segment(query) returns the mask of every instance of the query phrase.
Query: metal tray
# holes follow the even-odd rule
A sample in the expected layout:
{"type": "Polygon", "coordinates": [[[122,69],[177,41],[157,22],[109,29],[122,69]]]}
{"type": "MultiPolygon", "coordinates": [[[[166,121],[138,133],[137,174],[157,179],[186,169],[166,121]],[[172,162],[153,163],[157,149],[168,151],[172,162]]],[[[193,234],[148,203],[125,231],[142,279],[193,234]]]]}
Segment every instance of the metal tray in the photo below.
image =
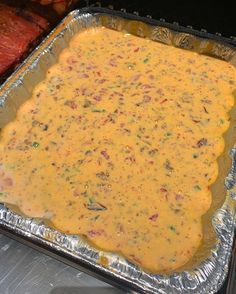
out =
{"type": "MultiPolygon", "coordinates": [[[[233,242],[236,206],[234,187],[236,180],[236,149],[233,148],[230,153],[232,160],[231,170],[225,180],[227,191],[224,204],[217,210],[212,219],[212,226],[217,236],[217,241],[214,245],[206,241],[205,250],[209,256],[203,256],[201,251],[192,263],[177,271],[166,275],[151,274],[132,264],[117,254],[102,252],[92,247],[77,235],[65,235],[45,225],[43,221],[24,217],[0,203],[0,231],[10,236],[82,270],[109,283],[127,290],[132,290],[143,293],[215,293],[221,286],[226,276],[233,242]],[[101,256],[105,256],[109,263],[105,266],[99,262],[101,256]]],[[[236,65],[236,41],[182,27],[150,19],[104,9],[94,8],[87,8],[74,11],[67,16],[62,22],[26,60],[22,65],[5,83],[0,89],[0,127],[13,120],[20,105],[30,97],[32,90],[44,77],[47,69],[56,62],[59,54],[66,47],[74,34],[89,27],[102,25],[112,29],[125,30],[140,37],[144,37],[167,44],[209,55],[223,59],[236,65]]],[[[229,141],[233,138],[228,137],[229,141]]]]}

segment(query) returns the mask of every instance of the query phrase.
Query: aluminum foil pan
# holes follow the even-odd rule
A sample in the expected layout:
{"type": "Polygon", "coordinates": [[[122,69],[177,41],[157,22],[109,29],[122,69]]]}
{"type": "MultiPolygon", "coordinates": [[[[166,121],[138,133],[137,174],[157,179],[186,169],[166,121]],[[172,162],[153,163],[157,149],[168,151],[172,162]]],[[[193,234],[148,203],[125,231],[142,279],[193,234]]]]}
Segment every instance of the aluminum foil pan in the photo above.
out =
{"type": "MultiPolygon", "coordinates": [[[[15,208],[0,204],[0,229],[18,237],[21,241],[26,239],[32,244],[37,244],[37,248],[46,249],[59,259],[84,269],[91,274],[123,288],[136,291],[140,293],[215,293],[221,286],[227,274],[229,260],[233,243],[236,208],[236,195],[234,188],[236,181],[236,149],[231,149],[233,139],[232,130],[226,138],[226,150],[230,150],[231,162],[228,153],[219,160],[219,166],[223,165],[224,175],[215,189],[223,201],[216,205],[210,219],[209,231],[205,232],[205,237],[202,247],[192,261],[177,271],[164,275],[148,273],[137,266],[132,264],[119,255],[100,251],[94,248],[82,238],[77,235],[69,235],[63,234],[49,227],[41,220],[28,218],[17,213],[15,208]],[[101,262],[102,258],[107,262],[101,262]],[[229,162],[228,166],[225,162],[229,162]]],[[[120,12],[114,12],[109,10],[94,8],[88,8],[71,12],[64,20],[29,57],[22,65],[5,83],[0,89],[0,128],[15,118],[18,107],[31,96],[32,90],[44,77],[48,68],[56,62],[61,51],[68,46],[70,40],[74,34],[89,27],[104,26],[117,30],[124,31],[156,41],[220,58],[236,65],[236,51],[233,46],[226,43],[226,39],[160,22],[142,18],[120,12]]]]}

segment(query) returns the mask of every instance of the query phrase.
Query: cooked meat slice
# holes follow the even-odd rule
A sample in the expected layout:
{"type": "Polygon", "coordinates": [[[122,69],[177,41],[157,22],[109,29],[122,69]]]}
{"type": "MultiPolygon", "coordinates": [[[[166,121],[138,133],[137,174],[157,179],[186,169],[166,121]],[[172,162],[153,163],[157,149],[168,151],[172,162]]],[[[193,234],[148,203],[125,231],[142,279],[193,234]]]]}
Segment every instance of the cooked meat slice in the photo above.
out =
{"type": "Polygon", "coordinates": [[[2,74],[18,61],[26,51],[31,43],[47,28],[48,24],[46,20],[39,16],[33,13],[29,12],[25,12],[21,13],[21,11],[4,5],[0,5],[0,34],[1,38],[0,43],[0,75],[2,74]]]}

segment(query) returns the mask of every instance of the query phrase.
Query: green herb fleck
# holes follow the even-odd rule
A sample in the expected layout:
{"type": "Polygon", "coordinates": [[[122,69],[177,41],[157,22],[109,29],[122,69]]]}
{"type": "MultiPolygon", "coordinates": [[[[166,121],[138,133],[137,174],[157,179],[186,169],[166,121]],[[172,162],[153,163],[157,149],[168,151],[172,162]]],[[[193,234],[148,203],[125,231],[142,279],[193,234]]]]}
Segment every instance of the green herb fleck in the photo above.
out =
{"type": "Polygon", "coordinates": [[[171,231],[176,232],[176,228],[174,226],[170,225],[169,228],[171,231]]]}
{"type": "Polygon", "coordinates": [[[99,215],[98,215],[94,217],[94,221],[95,221],[101,216],[99,215]]]}
{"type": "Polygon", "coordinates": [[[198,158],[198,154],[193,154],[193,158],[198,158]]]}
{"type": "Polygon", "coordinates": [[[225,120],[221,118],[220,121],[219,119],[220,124],[224,124],[225,120]]]}
{"type": "Polygon", "coordinates": [[[39,143],[37,142],[33,142],[32,146],[35,148],[37,148],[39,145],[39,143]]]}
{"type": "Polygon", "coordinates": [[[166,132],[165,136],[166,135],[167,136],[171,136],[173,134],[170,132],[166,132]]]}
{"type": "Polygon", "coordinates": [[[92,202],[91,204],[91,202],[87,204],[87,208],[88,210],[99,211],[103,211],[108,209],[103,205],[100,203],[96,202],[92,202]]]}
{"type": "Polygon", "coordinates": [[[96,201],[91,197],[89,197],[89,203],[92,204],[96,201]]]}
{"type": "Polygon", "coordinates": [[[146,57],[143,61],[144,64],[148,63],[149,59],[147,58],[146,57]]]}
{"type": "Polygon", "coordinates": [[[87,150],[85,153],[85,155],[89,156],[90,154],[91,156],[92,152],[91,150],[87,150]]]}
{"type": "Polygon", "coordinates": [[[195,185],[194,188],[196,191],[201,191],[201,187],[199,185],[195,185]]]}

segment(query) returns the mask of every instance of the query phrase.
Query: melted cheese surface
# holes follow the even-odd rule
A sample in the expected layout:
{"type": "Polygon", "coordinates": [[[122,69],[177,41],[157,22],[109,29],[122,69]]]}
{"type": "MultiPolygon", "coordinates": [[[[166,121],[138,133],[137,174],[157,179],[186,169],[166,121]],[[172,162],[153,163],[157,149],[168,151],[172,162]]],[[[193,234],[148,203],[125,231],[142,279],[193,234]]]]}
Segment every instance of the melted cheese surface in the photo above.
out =
{"type": "Polygon", "coordinates": [[[194,254],[202,241],[202,229],[201,216],[209,209],[212,200],[210,187],[218,175],[217,159],[224,150],[223,134],[229,127],[229,113],[235,101],[232,93],[236,86],[236,71],[230,64],[216,59],[104,28],[96,28],[77,34],[71,42],[69,47],[62,52],[58,62],[48,70],[46,77],[34,90],[31,98],[21,106],[14,121],[10,123],[2,130],[0,145],[0,201],[17,205],[27,216],[49,218],[58,230],[71,234],[79,234],[87,236],[92,243],[103,250],[121,253],[131,261],[153,272],[173,270],[185,264],[194,254]]]}

